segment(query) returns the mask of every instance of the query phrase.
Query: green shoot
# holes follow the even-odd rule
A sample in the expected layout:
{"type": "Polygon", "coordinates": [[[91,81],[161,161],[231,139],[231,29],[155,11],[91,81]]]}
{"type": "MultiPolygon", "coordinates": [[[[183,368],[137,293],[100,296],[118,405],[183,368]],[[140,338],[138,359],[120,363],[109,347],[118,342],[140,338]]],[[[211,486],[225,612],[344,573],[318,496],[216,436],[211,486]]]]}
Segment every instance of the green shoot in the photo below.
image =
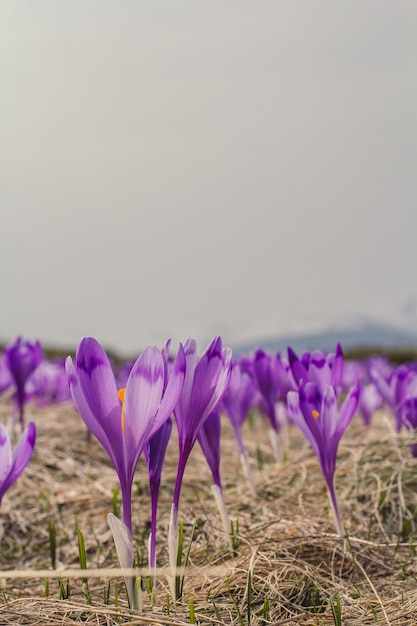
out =
{"type": "Polygon", "coordinates": [[[119,518],[120,516],[120,506],[119,493],[119,489],[116,485],[112,490],[112,512],[115,516],[119,518]]]}
{"type": "Polygon", "coordinates": [[[338,593],[334,602],[332,598],[330,598],[330,603],[331,607],[335,626],[342,626],[342,618],[341,607],[340,596],[338,593]]]}
{"type": "Polygon", "coordinates": [[[108,579],[107,583],[104,584],[103,591],[103,604],[108,605],[110,600],[110,582],[108,579]]]}
{"type": "Polygon", "coordinates": [[[196,624],[195,619],[194,602],[192,597],[190,597],[189,602],[189,614],[190,624],[196,624]]]}
{"type": "Polygon", "coordinates": [[[248,626],[250,626],[251,622],[252,597],[252,574],[250,570],[248,570],[247,583],[247,622],[248,626]]]}
{"type": "Polygon", "coordinates": [[[59,580],[59,599],[62,600],[70,600],[71,596],[70,589],[70,583],[68,577],[66,580],[65,586],[62,579],[59,580]]]}
{"type": "MultiPolygon", "coordinates": [[[[182,558],[184,539],[184,520],[181,518],[179,522],[178,533],[177,568],[186,568],[188,563],[191,547],[195,532],[198,520],[197,516],[194,520],[186,553],[185,552],[184,562],[182,558]]],[[[182,598],[185,574],[175,575],[175,601],[179,600],[182,598]]]]}
{"type": "MultiPolygon", "coordinates": [[[[79,560],[81,569],[87,569],[87,563],[85,545],[83,534],[81,529],[78,527],[77,531],[78,541],[79,560]]],[[[83,593],[87,604],[92,604],[91,594],[89,590],[88,577],[82,577],[82,583],[83,593]]]]}
{"type": "Polygon", "coordinates": [[[233,525],[233,523],[232,519],[230,522],[230,531],[232,550],[232,557],[234,557],[235,558],[238,554],[238,549],[240,542],[238,537],[239,531],[239,520],[238,517],[233,525]]]}
{"type": "Polygon", "coordinates": [[[119,605],[119,586],[118,581],[115,581],[115,594],[114,605],[117,609],[119,605]]]}
{"type": "Polygon", "coordinates": [[[268,597],[266,597],[264,598],[263,609],[263,625],[266,626],[269,622],[269,601],[268,597]]]}

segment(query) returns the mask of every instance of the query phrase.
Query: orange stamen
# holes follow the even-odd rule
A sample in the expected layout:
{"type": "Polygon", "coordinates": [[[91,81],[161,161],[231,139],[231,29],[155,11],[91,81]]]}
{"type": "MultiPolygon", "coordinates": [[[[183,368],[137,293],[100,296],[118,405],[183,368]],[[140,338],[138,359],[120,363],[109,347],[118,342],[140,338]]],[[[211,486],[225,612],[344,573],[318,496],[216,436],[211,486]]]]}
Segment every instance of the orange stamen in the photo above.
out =
{"type": "Polygon", "coordinates": [[[313,417],[316,421],[319,418],[320,414],[318,411],[314,410],[313,409],[312,414],[313,417]]]}
{"type": "Polygon", "coordinates": [[[124,416],[124,404],[125,388],[122,388],[118,390],[118,397],[122,405],[121,418],[121,424],[122,434],[124,434],[125,427],[124,416]]]}

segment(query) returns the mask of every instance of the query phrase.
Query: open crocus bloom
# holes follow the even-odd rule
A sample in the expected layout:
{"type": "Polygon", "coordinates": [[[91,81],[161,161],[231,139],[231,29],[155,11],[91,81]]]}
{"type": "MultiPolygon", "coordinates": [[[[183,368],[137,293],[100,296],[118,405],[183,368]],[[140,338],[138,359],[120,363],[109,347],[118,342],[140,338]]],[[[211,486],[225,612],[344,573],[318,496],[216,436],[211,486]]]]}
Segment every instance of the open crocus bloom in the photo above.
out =
{"type": "Polygon", "coordinates": [[[336,458],[340,440],[352,419],[357,409],[359,397],[359,382],[357,382],[348,394],[340,409],[337,407],[336,394],[333,385],[325,385],[323,396],[315,383],[300,384],[299,392],[289,392],[287,397],[289,415],[308,440],[319,461],[327,486],[334,514],[336,527],[339,534],[343,536],[343,527],[341,521],[334,484],[334,477],[336,465],[336,458]]]}
{"type": "Polygon", "coordinates": [[[332,385],[338,397],[340,393],[344,363],[344,358],[342,349],[340,343],[338,343],[334,355],[333,353],[326,355],[320,350],[316,350],[311,353],[304,353],[301,361],[294,351],[289,347],[288,350],[289,363],[291,371],[297,386],[308,381],[315,383],[321,396],[323,396],[327,385],[332,385]]]}
{"type": "Polygon", "coordinates": [[[22,473],[30,460],[34,448],[36,437],[36,428],[34,422],[29,422],[27,427],[21,436],[19,441],[12,452],[10,438],[7,429],[3,424],[0,424],[0,504],[5,493],[16,481],[22,473]]]}
{"type": "Polygon", "coordinates": [[[156,432],[168,419],[177,403],[183,384],[185,369],[184,351],[181,345],[174,363],[169,373],[160,350],[153,346],[148,346],[136,361],[129,375],[124,391],[118,391],[114,374],[106,353],[99,343],[91,337],[85,337],[81,341],[77,351],[75,365],[69,356],[65,362],[72,396],[77,409],[89,429],[104,447],[113,463],[119,478],[122,492],[124,524],[132,531],[131,516],[131,489],[136,466],[145,446],[156,432]]]}

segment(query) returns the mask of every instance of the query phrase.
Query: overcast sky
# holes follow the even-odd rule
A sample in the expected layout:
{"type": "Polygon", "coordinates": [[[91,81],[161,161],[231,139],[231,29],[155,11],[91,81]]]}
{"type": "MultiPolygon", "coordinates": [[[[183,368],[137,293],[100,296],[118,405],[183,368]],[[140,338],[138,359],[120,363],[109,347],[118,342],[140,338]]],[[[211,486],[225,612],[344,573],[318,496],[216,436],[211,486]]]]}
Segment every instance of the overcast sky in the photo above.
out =
{"type": "Polygon", "coordinates": [[[221,334],[228,345],[367,319],[417,328],[417,9],[416,0],[293,0],[219,1],[2,0],[0,11],[0,187],[1,339],[7,341],[19,334],[53,345],[75,345],[83,335],[93,335],[108,346],[130,355],[147,344],[196,337],[202,350],[212,335],[221,334]]]}

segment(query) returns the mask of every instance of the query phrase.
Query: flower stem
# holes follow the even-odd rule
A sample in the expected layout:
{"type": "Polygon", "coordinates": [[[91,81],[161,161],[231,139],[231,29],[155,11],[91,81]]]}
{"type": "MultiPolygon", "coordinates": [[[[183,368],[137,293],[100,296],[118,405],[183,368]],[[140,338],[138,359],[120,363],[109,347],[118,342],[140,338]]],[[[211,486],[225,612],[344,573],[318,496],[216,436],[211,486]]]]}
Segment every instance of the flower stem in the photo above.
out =
{"type": "Polygon", "coordinates": [[[126,485],[121,484],[122,496],[123,517],[123,521],[125,525],[129,530],[132,534],[132,484],[126,485]]]}
{"type": "Polygon", "coordinates": [[[327,481],[327,486],[330,503],[333,513],[334,521],[336,528],[337,533],[342,537],[343,537],[345,533],[341,520],[338,502],[334,482],[334,478],[330,479],[332,480],[327,481]]]}
{"type": "Polygon", "coordinates": [[[159,493],[159,489],[160,483],[156,484],[150,484],[151,502],[151,531],[149,543],[149,567],[152,573],[153,581],[153,586],[155,589],[156,583],[156,541],[157,519],[157,510],[159,493]]]}

